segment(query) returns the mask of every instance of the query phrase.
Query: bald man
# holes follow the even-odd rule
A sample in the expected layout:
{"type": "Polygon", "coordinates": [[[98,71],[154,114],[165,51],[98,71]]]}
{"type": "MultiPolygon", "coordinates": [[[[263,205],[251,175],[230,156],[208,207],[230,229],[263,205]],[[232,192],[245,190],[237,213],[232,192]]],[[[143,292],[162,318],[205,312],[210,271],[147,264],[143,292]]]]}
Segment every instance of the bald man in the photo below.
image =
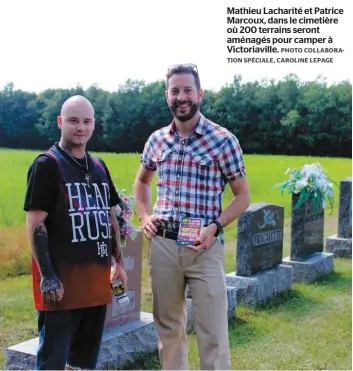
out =
{"type": "Polygon", "coordinates": [[[47,151],[36,158],[28,170],[27,187],[24,209],[27,213],[27,229],[33,257],[32,264],[34,303],[38,313],[39,346],[36,359],[36,369],[94,369],[96,365],[102,337],[106,313],[106,305],[111,302],[110,282],[120,278],[127,288],[127,277],[123,268],[118,225],[113,208],[120,201],[105,163],[100,159],[89,154],[86,150],[86,146],[93,133],[95,125],[94,110],[90,102],[82,96],[73,96],[64,102],[57,123],[61,133],[60,142],[55,144],[47,151]]]}

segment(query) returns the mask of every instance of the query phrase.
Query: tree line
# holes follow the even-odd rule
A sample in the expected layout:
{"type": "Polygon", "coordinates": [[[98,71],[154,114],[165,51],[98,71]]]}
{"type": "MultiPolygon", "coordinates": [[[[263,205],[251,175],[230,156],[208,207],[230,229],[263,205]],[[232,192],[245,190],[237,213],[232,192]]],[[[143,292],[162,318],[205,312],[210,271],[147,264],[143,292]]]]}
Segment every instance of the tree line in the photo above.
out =
{"type": "MultiPolygon", "coordinates": [[[[312,81],[303,82],[293,73],[279,81],[265,80],[243,83],[240,75],[234,76],[232,83],[224,85],[219,91],[205,90],[201,111],[206,117],[228,129],[238,137],[244,153],[330,156],[341,157],[351,157],[352,139],[352,87],[349,81],[328,85],[322,77],[312,81]]],[[[62,104],[68,97],[77,94],[87,97],[95,108],[96,126],[95,132],[89,144],[89,150],[123,153],[128,152],[141,152],[148,136],[155,130],[169,124],[173,120],[165,99],[165,81],[157,81],[150,83],[129,79],[114,92],[107,92],[94,84],[85,90],[79,86],[68,89],[48,89],[38,94],[15,89],[13,83],[8,83],[0,92],[0,147],[28,149],[46,149],[61,136],[56,121],[62,104]]]]}

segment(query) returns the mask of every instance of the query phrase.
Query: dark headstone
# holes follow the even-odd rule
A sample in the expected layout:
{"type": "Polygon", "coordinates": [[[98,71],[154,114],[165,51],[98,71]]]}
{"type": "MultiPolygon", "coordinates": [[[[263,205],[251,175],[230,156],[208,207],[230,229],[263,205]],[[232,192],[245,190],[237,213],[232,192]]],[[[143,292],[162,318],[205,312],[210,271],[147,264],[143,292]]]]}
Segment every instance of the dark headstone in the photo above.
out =
{"type": "Polygon", "coordinates": [[[340,182],[340,194],[339,207],[338,230],[338,237],[345,238],[352,238],[352,178],[350,177],[340,182]]]}
{"type": "Polygon", "coordinates": [[[249,276],[262,271],[276,267],[282,263],[283,253],[283,238],[284,216],[284,207],[262,202],[261,203],[251,204],[239,219],[238,224],[236,271],[236,276],[249,276]]]}
{"type": "Polygon", "coordinates": [[[290,261],[302,261],[311,255],[317,252],[323,252],[324,240],[324,210],[320,204],[319,210],[315,210],[312,200],[305,201],[299,208],[295,208],[300,195],[298,194],[292,194],[292,208],[291,231],[291,244],[290,261]]]}

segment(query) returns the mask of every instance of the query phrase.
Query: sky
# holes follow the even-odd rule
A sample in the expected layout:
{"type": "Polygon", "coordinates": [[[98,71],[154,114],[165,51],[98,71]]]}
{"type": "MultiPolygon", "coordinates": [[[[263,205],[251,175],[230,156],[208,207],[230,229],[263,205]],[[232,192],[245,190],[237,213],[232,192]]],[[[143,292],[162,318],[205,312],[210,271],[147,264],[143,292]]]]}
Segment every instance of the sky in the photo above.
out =
{"type": "MultiPolygon", "coordinates": [[[[244,82],[268,78],[278,80],[290,73],[296,73],[302,81],[315,80],[320,74],[329,84],[345,80],[352,80],[352,4],[346,0],[327,1],[293,0],[289,1],[225,0],[181,0],[177,1],[157,0],[130,0],[126,1],[112,0],[87,1],[77,0],[0,0],[0,89],[11,80],[17,89],[39,92],[49,88],[69,88],[79,84],[85,89],[94,84],[113,92],[129,78],[150,82],[163,79],[170,64],[191,62],[197,64],[203,88],[216,90],[233,80],[234,75],[240,74],[244,82]],[[302,54],[278,55],[282,57],[334,57],[334,64],[319,64],[279,63],[271,64],[227,63],[227,57],[249,57],[249,55],[231,54],[227,51],[227,38],[243,36],[250,37],[269,37],[269,34],[229,34],[226,29],[234,25],[227,25],[227,7],[262,9],[321,7],[331,9],[333,5],[338,9],[344,9],[344,15],[293,15],[293,17],[320,17],[338,18],[339,24],[320,25],[320,34],[273,34],[274,37],[332,37],[333,44],[300,45],[291,43],[277,45],[281,47],[334,47],[344,49],[344,53],[327,55],[317,54],[306,55],[302,54]]],[[[270,57],[265,54],[260,54],[255,57],[270,57]]],[[[253,17],[264,17],[267,21],[271,15],[253,17]]],[[[289,16],[276,15],[284,18],[289,16]]]]}

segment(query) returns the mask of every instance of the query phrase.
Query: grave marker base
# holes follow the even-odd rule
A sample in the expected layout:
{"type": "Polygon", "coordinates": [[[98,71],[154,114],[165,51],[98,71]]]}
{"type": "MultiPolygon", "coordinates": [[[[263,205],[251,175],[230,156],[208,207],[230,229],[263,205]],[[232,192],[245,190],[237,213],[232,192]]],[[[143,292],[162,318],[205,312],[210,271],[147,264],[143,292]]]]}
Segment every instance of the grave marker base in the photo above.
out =
{"type": "Polygon", "coordinates": [[[309,283],[313,282],[317,279],[326,275],[330,274],[333,270],[333,254],[321,252],[318,252],[311,255],[303,261],[291,261],[289,256],[283,259],[283,264],[289,266],[293,267],[293,282],[305,283],[309,283]]]}
{"type": "Polygon", "coordinates": [[[335,258],[345,258],[352,259],[352,239],[338,237],[337,235],[333,235],[326,238],[326,251],[329,253],[333,253],[335,258]]]}
{"type": "MultiPolygon", "coordinates": [[[[141,312],[140,320],[133,321],[119,326],[106,328],[104,333],[96,369],[100,370],[111,369],[119,369],[128,361],[133,361],[137,355],[146,354],[154,352],[158,349],[158,338],[153,321],[153,317],[151,313],[141,312]]],[[[6,370],[33,370],[35,365],[35,356],[38,343],[38,337],[5,349],[6,365],[6,370]]]]}
{"type": "Polygon", "coordinates": [[[248,277],[241,276],[237,276],[235,271],[226,275],[226,280],[227,286],[235,287],[237,291],[236,299],[237,303],[243,303],[250,306],[253,306],[257,304],[263,303],[284,291],[292,289],[292,284],[293,268],[289,266],[280,264],[278,267],[260,272],[248,277]]]}

